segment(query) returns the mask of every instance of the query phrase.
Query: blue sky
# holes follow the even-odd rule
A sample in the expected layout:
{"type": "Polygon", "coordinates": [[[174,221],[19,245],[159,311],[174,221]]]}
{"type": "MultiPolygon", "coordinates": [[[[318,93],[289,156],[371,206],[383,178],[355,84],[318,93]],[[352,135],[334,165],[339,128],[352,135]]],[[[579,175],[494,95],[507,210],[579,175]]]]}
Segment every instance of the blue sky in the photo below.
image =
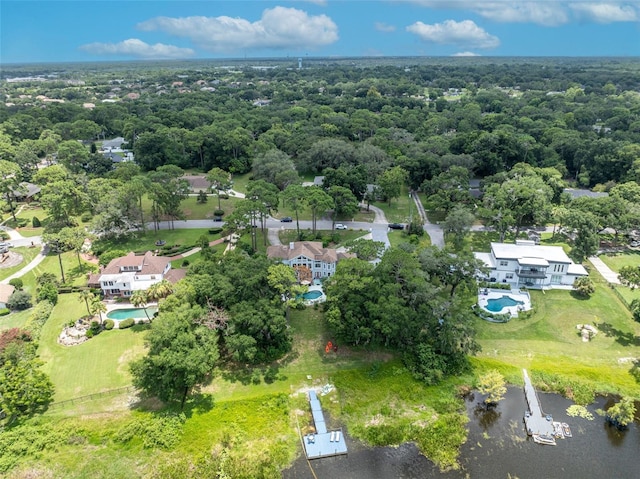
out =
{"type": "Polygon", "coordinates": [[[121,0],[81,0],[71,1],[49,0],[2,0],[0,6],[0,63],[150,59],[327,56],[449,56],[458,55],[507,56],[640,56],[640,0],[358,0],[251,1],[247,0],[121,0]]]}

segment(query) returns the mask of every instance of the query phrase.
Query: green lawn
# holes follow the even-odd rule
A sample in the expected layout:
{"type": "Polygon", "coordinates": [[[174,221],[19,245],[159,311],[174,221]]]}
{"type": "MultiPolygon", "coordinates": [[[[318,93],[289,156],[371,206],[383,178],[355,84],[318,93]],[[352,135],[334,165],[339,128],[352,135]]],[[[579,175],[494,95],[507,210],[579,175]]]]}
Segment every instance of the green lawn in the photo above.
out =
{"type": "Polygon", "coordinates": [[[409,196],[409,191],[407,187],[403,186],[402,191],[399,197],[392,200],[390,206],[388,202],[372,202],[371,204],[383,210],[388,221],[392,223],[408,223],[411,217],[418,218],[418,215],[415,204],[409,196]]]}
{"type": "MultiPolygon", "coordinates": [[[[218,209],[218,198],[214,195],[209,195],[207,203],[198,203],[196,196],[190,196],[181,202],[181,207],[186,219],[193,220],[212,219],[214,210],[218,209]]],[[[227,199],[221,199],[220,204],[226,215],[232,214],[237,204],[243,200],[239,198],[231,197],[227,199]]],[[[146,223],[151,221],[151,210],[152,202],[146,195],[143,199],[142,206],[146,223]]],[[[179,221],[175,222],[179,225],[179,221]]]]}
{"type": "MultiPolygon", "coordinates": [[[[81,260],[82,268],[79,267],[77,257],[74,252],[66,252],[61,255],[62,259],[63,268],[65,275],[66,283],[76,286],[82,286],[86,285],[87,279],[87,274],[91,271],[97,271],[98,266],[81,260]]],[[[36,278],[46,272],[54,274],[61,281],[61,271],[58,256],[50,253],[46,257],[38,266],[23,276],[24,289],[33,294],[36,292],[36,278]]]]}
{"type": "Polygon", "coordinates": [[[627,266],[637,267],[640,266],[640,251],[629,250],[629,251],[624,253],[610,254],[604,254],[599,256],[601,260],[615,272],[619,272],[622,267],[627,266]]]}
{"type": "MultiPolygon", "coordinates": [[[[212,235],[208,233],[208,229],[176,229],[174,230],[164,230],[156,231],[150,230],[143,234],[139,233],[126,238],[115,240],[99,240],[94,242],[93,246],[93,250],[99,252],[111,250],[115,249],[120,250],[131,251],[154,250],[158,248],[155,244],[157,240],[165,240],[166,244],[179,245],[196,245],[199,238],[203,235],[208,237],[210,242],[220,238],[220,234],[216,234],[212,235]]],[[[216,227],[216,224],[212,222],[212,228],[216,227]]]]}
{"type": "Polygon", "coordinates": [[[25,266],[29,264],[41,251],[39,247],[30,248],[28,247],[19,247],[11,249],[13,252],[21,254],[24,257],[21,263],[15,266],[8,268],[4,268],[0,269],[0,281],[10,276],[20,270],[25,266]]]}
{"type": "Polygon", "coordinates": [[[138,358],[144,354],[144,331],[132,329],[106,331],[80,345],[68,347],[58,344],[57,339],[64,325],[87,314],[85,306],[77,294],[64,294],[59,296],[59,301],[42,331],[39,346],[40,357],[45,363],[43,368],[50,376],[55,386],[55,402],[130,385],[131,381],[128,366],[131,360],[138,358]]]}
{"type": "Polygon", "coordinates": [[[531,291],[532,302],[535,312],[530,319],[513,319],[505,324],[494,324],[477,319],[478,338],[483,349],[475,362],[481,367],[501,367],[513,382],[521,383],[521,368],[527,368],[547,375],[563,377],[570,382],[576,382],[600,391],[614,391],[640,397],[640,386],[629,372],[630,364],[623,358],[640,357],[640,324],[632,320],[629,312],[608,286],[596,281],[596,293],[588,299],[577,299],[569,290],[531,291]],[[575,326],[580,323],[594,324],[600,332],[591,342],[583,343],[575,326]]]}
{"type": "Polygon", "coordinates": [[[22,311],[9,313],[9,315],[0,317],[0,331],[13,328],[22,328],[25,324],[30,316],[32,309],[22,311]]]}
{"type": "MultiPolygon", "coordinates": [[[[336,247],[343,244],[348,241],[357,239],[370,233],[368,231],[357,229],[350,229],[346,230],[336,230],[333,232],[339,239],[338,243],[331,246],[332,247],[336,247]]],[[[278,231],[280,240],[283,244],[287,244],[293,241],[297,241],[297,232],[295,229],[278,231]]],[[[323,237],[331,238],[333,233],[329,230],[317,230],[323,237]]],[[[307,230],[301,229],[301,233],[307,235],[311,235],[311,230],[307,230]]],[[[314,239],[311,241],[323,241],[320,239],[314,239]]]]}
{"type": "Polygon", "coordinates": [[[637,289],[632,289],[628,287],[620,285],[615,285],[615,290],[618,291],[628,304],[635,300],[640,300],[640,289],[636,288],[637,289]]]}
{"type": "MultiPolygon", "coordinates": [[[[404,231],[400,230],[389,230],[388,235],[389,241],[392,247],[395,247],[401,244],[409,241],[409,237],[404,231]]],[[[431,241],[429,235],[425,233],[422,237],[419,238],[419,247],[427,247],[431,245],[431,241]]]]}
{"type": "Polygon", "coordinates": [[[233,185],[232,188],[235,191],[246,194],[247,190],[247,185],[252,176],[251,172],[241,175],[233,175],[232,178],[233,185]]]}

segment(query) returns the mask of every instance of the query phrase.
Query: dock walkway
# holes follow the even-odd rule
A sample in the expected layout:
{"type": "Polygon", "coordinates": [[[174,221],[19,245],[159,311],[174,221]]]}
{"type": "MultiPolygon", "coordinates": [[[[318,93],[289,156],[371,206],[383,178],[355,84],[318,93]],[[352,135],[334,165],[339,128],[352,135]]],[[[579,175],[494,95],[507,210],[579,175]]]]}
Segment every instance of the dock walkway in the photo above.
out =
{"type": "Polygon", "coordinates": [[[553,421],[550,415],[546,415],[543,411],[538,397],[536,392],[527,373],[526,369],[523,369],[524,381],[524,390],[525,396],[528,406],[528,410],[525,414],[524,419],[527,434],[533,437],[536,442],[547,444],[555,445],[553,421]]]}
{"type": "Polygon", "coordinates": [[[347,454],[347,448],[345,439],[341,430],[327,431],[326,424],[320,403],[315,390],[309,390],[309,401],[316,431],[314,434],[309,434],[305,435],[303,440],[306,454],[308,459],[312,459],[347,454]]]}

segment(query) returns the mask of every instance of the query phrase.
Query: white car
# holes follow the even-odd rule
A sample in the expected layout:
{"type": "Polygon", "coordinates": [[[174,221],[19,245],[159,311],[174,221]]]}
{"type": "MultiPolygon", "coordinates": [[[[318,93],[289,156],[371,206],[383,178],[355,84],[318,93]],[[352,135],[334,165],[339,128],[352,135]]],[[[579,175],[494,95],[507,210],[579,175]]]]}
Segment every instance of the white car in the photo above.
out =
{"type": "Polygon", "coordinates": [[[348,228],[348,226],[344,224],[338,223],[335,225],[335,229],[340,230],[347,230],[348,228]]]}

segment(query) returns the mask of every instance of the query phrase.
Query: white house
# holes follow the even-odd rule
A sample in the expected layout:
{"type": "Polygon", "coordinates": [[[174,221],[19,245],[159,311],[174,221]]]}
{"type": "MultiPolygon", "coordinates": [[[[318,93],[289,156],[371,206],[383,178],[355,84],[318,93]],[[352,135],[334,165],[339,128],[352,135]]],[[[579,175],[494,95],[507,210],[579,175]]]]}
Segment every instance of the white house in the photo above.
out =
{"type": "Polygon", "coordinates": [[[336,249],[323,248],[321,242],[314,242],[305,241],[301,242],[290,242],[289,245],[272,245],[267,248],[267,257],[281,259],[283,263],[292,267],[298,271],[299,279],[302,281],[300,270],[308,270],[311,274],[311,279],[322,278],[332,276],[335,272],[338,261],[345,258],[355,257],[355,254],[338,252],[336,249]]]}
{"type": "Polygon", "coordinates": [[[473,253],[476,258],[483,261],[490,270],[488,274],[491,281],[508,283],[515,287],[524,286],[534,288],[550,288],[566,286],[571,286],[577,277],[589,275],[584,267],[573,262],[560,246],[552,246],[536,245],[533,241],[523,240],[516,240],[516,244],[500,243],[491,243],[491,249],[490,253],[480,252],[473,253]]]}
{"type": "Polygon", "coordinates": [[[148,252],[143,255],[136,255],[132,251],[125,256],[113,259],[103,270],[89,278],[89,285],[100,287],[105,297],[129,297],[135,290],[146,290],[151,286],[165,279],[175,283],[184,276],[184,270],[171,270],[170,257],[154,256],[152,252],[148,252]]]}

